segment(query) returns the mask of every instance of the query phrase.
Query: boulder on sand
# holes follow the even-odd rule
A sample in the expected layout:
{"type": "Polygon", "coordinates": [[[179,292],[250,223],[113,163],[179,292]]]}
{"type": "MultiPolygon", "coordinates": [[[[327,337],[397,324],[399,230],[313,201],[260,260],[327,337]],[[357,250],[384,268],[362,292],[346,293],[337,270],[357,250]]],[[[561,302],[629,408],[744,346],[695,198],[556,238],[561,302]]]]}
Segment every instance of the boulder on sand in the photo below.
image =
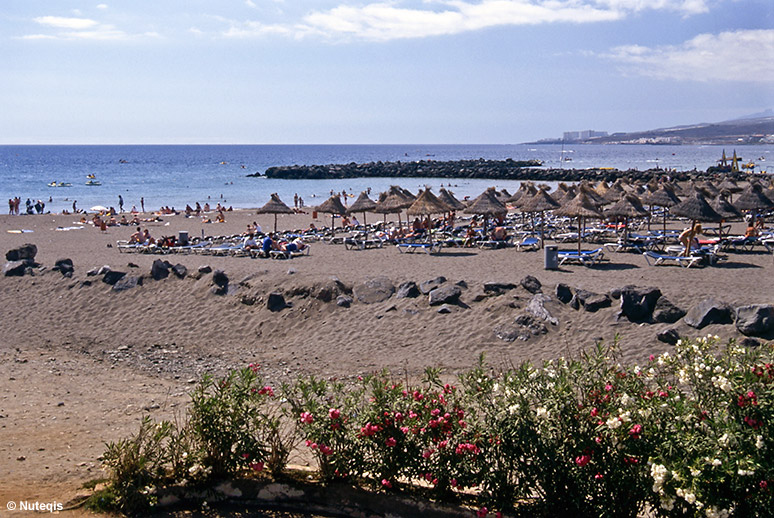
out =
{"type": "Polygon", "coordinates": [[[758,304],[742,306],[736,308],[736,328],[743,334],[749,336],[763,336],[774,331],[774,306],[758,304]]]}
{"type": "Polygon", "coordinates": [[[699,329],[711,324],[731,324],[733,321],[733,309],[727,304],[711,297],[702,301],[690,308],[684,318],[685,323],[692,327],[699,329]]]}
{"type": "Polygon", "coordinates": [[[16,261],[25,260],[34,261],[36,255],[38,250],[35,244],[28,243],[13,249],[9,250],[6,254],[6,260],[11,262],[16,261]]]}
{"type": "Polygon", "coordinates": [[[429,292],[429,303],[431,306],[445,304],[456,304],[459,300],[461,293],[461,289],[455,285],[444,285],[446,286],[441,286],[429,292]]]}
{"type": "Polygon", "coordinates": [[[355,299],[362,303],[369,304],[382,302],[390,298],[395,293],[395,288],[391,281],[387,277],[382,276],[368,279],[364,282],[357,285],[353,288],[353,294],[355,299]]]}

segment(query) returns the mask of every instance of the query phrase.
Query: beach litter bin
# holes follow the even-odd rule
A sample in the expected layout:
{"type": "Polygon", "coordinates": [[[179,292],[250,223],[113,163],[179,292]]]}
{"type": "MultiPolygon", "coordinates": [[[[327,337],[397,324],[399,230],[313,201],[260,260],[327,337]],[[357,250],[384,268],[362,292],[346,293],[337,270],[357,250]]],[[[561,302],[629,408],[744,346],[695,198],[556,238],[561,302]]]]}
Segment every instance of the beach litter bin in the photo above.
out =
{"type": "Polygon", "coordinates": [[[544,248],[545,253],[544,262],[544,269],[549,270],[553,270],[558,269],[558,247],[554,245],[549,245],[544,248]]]}
{"type": "Polygon", "coordinates": [[[189,234],[188,231],[179,231],[178,240],[179,245],[184,246],[188,245],[189,238],[189,234]]]}

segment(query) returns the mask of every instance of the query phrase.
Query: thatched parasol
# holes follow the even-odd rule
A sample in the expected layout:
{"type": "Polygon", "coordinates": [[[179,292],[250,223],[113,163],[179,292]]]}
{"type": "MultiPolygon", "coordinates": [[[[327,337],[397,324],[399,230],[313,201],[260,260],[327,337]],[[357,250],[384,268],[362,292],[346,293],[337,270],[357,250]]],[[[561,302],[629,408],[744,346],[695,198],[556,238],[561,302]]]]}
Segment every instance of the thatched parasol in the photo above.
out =
{"type": "Polygon", "coordinates": [[[431,192],[429,188],[424,189],[426,190],[420,192],[417,198],[411,206],[407,210],[407,215],[426,215],[444,213],[453,209],[440,200],[431,192]]]}
{"type": "Polygon", "coordinates": [[[536,194],[538,190],[532,182],[526,182],[522,183],[518,191],[506,201],[512,204],[514,207],[519,208],[524,202],[532,197],[536,194]]]}
{"type": "MultiPolygon", "coordinates": [[[[720,194],[711,204],[712,208],[722,216],[726,220],[734,218],[742,218],[743,214],[732,204],[724,197],[724,193],[729,192],[723,189],[720,194]]],[[[720,222],[718,230],[718,236],[723,238],[722,226],[722,222],[720,222]]]]}
{"type": "Polygon", "coordinates": [[[599,196],[604,196],[609,189],[610,188],[606,181],[602,180],[598,184],[594,189],[599,196]]]}
{"type": "Polygon", "coordinates": [[[603,214],[598,210],[597,206],[590,198],[588,193],[582,187],[577,196],[567,203],[554,211],[554,215],[565,217],[577,217],[579,221],[578,232],[579,230],[578,241],[578,252],[580,255],[581,249],[581,242],[584,229],[583,226],[584,219],[589,217],[594,218],[602,218],[603,214]]]}
{"type": "Polygon", "coordinates": [[[680,203],[680,199],[679,198],[668,184],[662,184],[657,190],[643,197],[643,202],[651,206],[658,206],[664,208],[663,219],[663,228],[665,234],[666,230],[667,209],[680,203]]]}
{"type": "Polygon", "coordinates": [[[369,198],[367,191],[362,191],[356,201],[347,209],[347,213],[351,214],[355,212],[363,212],[363,224],[366,225],[366,211],[372,211],[376,206],[376,202],[375,202],[369,198]]]}
{"type": "Polygon", "coordinates": [[[282,202],[277,193],[273,193],[271,196],[270,201],[256,211],[257,214],[274,214],[274,232],[277,233],[277,214],[293,214],[295,211],[282,202]]]}
{"type": "Polygon", "coordinates": [[[696,192],[693,196],[687,198],[680,203],[672,208],[672,213],[676,215],[686,217],[692,220],[692,227],[693,229],[698,221],[705,222],[718,222],[722,221],[723,217],[709,205],[705,198],[700,192],[696,192]]]}
{"type": "Polygon", "coordinates": [[[756,211],[769,208],[774,207],[774,202],[763,192],[763,188],[759,182],[752,182],[739,195],[734,203],[737,208],[741,210],[747,210],[756,211]]]}
{"type": "Polygon", "coordinates": [[[634,218],[649,217],[649,212],[643,206],[640,198],[633,194],[624,194],[613,206],[604,211],[604,216],[616,218],[624,217],[624,241],[628,236],[628,222],[629,218],[634,218]]]}
{"type": "Polygon", "coordinates": [[[497,199],[494,187],[490,187],[470,203],[464,212],[468,214],[484,215],[483,230],[486,233],[486,224],[488,216],[499,216],[507,214],[507,207],[497,199]]]}
{"type": "Polygon", "coordinates": [[[624,189],[622,181],[618,178],[607,190],[602,196],[606,204],[613,203],[617,202],[619,200],[626,194],[626,190],[624,189]]]}
{"type": "Polygon", "coordinates": [[[740,192],[744,189],[741,187],[734,181],[731,178],[725,177],[716,188],[721,191],[726,190],[732,193],[736,193],[740,192]]]}
{"type": "Polygon", "coordinates": [[[516,192],[512,196],[505,200],[505,202],[512,205],[516,205],[522,196],[526,193],[528,189],[531,184],[530,182],[522,182],[516,192]]]}
{"type": "Polygon", "coordinates": [[[335,222],[334,217],[336,214],[343,215],[347,214],[347,210],[341,202],[339,195],[333,195],[322,204],[312,209],[318,212],[327,213],[331,214],[332,222],[331,230],[335,235],[335,222]]]}
{"type": "Polygon", "coordinates": [[[582,181],[578,186],[579,191],[585,193],[591,203],[598,207],[603,205],[606,203],[600,194],[585,181],[582,181]]]}
{"type": "Polygon", "coordinates": [[[454,211],[463,209],[467,206],[460,201],[454,197],[453,193],[441,187],[438,198],[440,200],[450,207],[454,211]]]}
{"type": "Polygon", "coordinates": [[[374,212],[383,214],[386,222],[386,214],[398,214],[398,218],[399,226],[401,226],[400,213],[403,209],[407,208],[413,203],[413,199],[408,199],[403,191],[398,186],[391,186],[387,192],[380,195],[379,201],[373,211],[374,212]]]}
{"type": "Polygon", "coordinates": [[[525,195],[522,198],[520,208],[521,212],[541,213],[541,230],[540,234],[541,240],[541,249],[544,245],[544,221],[545,219],[543,213],[546,211],[553,210],[561,206],[559,203],[553,199],[546,189],[538,189],[535,195],[528,199],[525,195]]]}

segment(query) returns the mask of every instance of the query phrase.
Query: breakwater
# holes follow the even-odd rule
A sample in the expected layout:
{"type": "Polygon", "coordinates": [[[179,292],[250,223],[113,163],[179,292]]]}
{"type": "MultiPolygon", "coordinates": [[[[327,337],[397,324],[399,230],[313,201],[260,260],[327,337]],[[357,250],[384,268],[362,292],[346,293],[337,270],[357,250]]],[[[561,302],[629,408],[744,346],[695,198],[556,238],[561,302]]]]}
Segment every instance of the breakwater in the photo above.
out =
{"type": "MultiPolygon", "coordinates": [[[[600,180],[613,181],[622,176],[630,179],[647,181],[667,175],[674,179],[681,181],[700,178],[705,179],[713,176],[719,172],[716,168],[711,168],[706,171],[693,170],[689,171],[677,171],[658,168],[643,170],[629,170],[623,171],[611,168],[563,169],[541,167],[540,161],[492,160],[472,160],[444,161],[425,160],[409,162],[381,162],[317,165],[301,165],[270,167],[265,171],[265,177],[277,179],[318,179],[322,180],[377,177],[411,178],[415,177],[436,178],[467,178],[505,180],[565,181],[600,180]]],[[[722,172],[730,177],[741,179],[745,174],[722,172]]],[[[258,173],[249,176],[262,176],[258,173]]]]}

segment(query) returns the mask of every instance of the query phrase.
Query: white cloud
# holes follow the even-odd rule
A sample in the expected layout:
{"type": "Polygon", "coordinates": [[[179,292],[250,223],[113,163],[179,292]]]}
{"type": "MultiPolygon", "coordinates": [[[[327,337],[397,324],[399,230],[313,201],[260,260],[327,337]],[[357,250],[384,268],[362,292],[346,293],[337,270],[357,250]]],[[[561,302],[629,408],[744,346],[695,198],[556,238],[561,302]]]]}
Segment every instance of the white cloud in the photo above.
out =
{"type": "Polygon", "coordinates": [[[334,39],[360,39],[380,41],[456,34],[501,26],[517,26],[553,23],[594,23],[618,20],[631,13],[646,10],[669,10],[689,15],[707,11],[706,0],[481,0],[476,2],[469,0],[424,0],[421,7],[406,7],[406,0],[387,0],[378,2],[354,5],[343,3],[328,10],[310,12],[297,24],[271,25],[255,22],[233,22],[225,35],[229,37],[261,36],[269,33],[290,34],[299,37],[313,34],[334,39]]]}
{"type": "Polygon", "coordinates": [[[625,69],[635,74],[668,80],[707,81],[732,81],[766,83],[774,83],[774,30],[743,30],[732,32],[724,32],[717,35],[711,34],[702,34],[695,37],[679,46],[666,46],[652,48],[634,45],[614,48],[608,57],[625,65],[625,69]]]}
{"type": "Polygon", "coordinates": [[[255,3],[251,0],[245,0],[245,4],[249,7],[251,8],[255,8],[257,7],[255,3]]]}
{"type": "Polygon", "coordinates": [[[99,9],[103,10],[108,8],[108,5],[103,3],[96,5],[97,10],[98,9],[99,9]]]}
{"type": "Polygon", "coordinates": [[[39,24],[62,29],[81,30],[89,28],[98,25],[98,22],[94,20],[83,18],[49,16],[48,16],[34,18],[34,21],[39,24]]]}

